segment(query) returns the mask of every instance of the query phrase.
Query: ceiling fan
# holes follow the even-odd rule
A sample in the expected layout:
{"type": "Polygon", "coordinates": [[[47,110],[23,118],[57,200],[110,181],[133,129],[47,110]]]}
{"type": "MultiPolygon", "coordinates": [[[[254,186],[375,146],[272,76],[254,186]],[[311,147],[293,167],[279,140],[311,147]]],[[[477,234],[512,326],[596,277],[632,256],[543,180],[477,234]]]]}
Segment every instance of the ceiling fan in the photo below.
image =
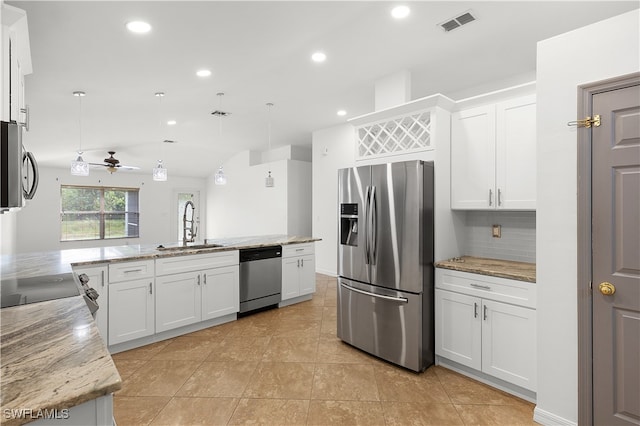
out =
{"type": "Polygon", "coordinates": [[[119,160],[114,157],[115,151],[108,151],[109,157],[104,159],[104,163],[89,163],[90,165],[106,167],[109,173],[115,173],[118,169],[129,170],[138,170],[141,168],[134,166],[129,166],[120,164],[120,160],[119,160]]]}

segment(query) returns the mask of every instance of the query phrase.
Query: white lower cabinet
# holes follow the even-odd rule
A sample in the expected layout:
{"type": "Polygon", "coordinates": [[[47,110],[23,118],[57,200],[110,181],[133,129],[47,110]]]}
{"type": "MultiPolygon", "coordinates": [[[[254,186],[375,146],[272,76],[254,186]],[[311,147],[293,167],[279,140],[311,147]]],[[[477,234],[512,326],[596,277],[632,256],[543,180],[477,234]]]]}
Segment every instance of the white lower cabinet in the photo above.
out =
{"type": "Polygon", "coordinates": [[[298,245],[284,246],[282,256],[282,286],[281,297],[283,301],[315,292],[315,257],[313,244],[300,244],[298,245]]]}
{"type": "Polygon", "coordinates": [[[536,347],[536,310],[529,306],[535,302],[535,295],[523,291],[528,287],[535,286],[535,283],[523,283],[515,281],[513,292],[509,292],[509,280],[484,276],[476,280],[477,275],[461,272],[438,270],[436,274],[436,288],[435,293],[436,355],[534,392],[537,386],[536,347]],[[524,307],[491,299],[504,299],[510,302],[514,299],[519,299],[524,307]],[[469,294],[465,294],[464,285],[468,280],[469,294]],[[452,286],[457,291],[451,291],[452,286]]]}
{"type": "Polygon", "coordinates": [[[240,305],[239,298],[239,265],[230,266],[211,269],[203,272],[202,301],[202,320],[207,320],[230,314],[237,313],[240,305]]]}
{"type": "Polygon", "coordinates": [[[135,280],[109,284],[109,345],[112,345],[147,336],[154,334],[154,318],[155,314],[154,291],[154,282],[153,278],[135,280]]]}
{"type": "Polygon", "coordinates": [[[108,344],[108,319],[109,299],[107,283],[107,266],[97,266],[95,267],[74,267],[73,270],[77,275],[86,274],[89,279],[88,285],[96,290],[99,296],[97,300],[99,307],[95,315],[95,321],[101,337],[105,344],[108,344]]]}
{"type": "Polygon", "coordinates": [[[157,332],[161,332],[234,313],[239,312],[239,270],[237,251],[234,256],[230,256],[228,252],[218,254],[186,256],[182,258],[157,259],[156,268],[159,274],[166,271],[174,272],[187,270],[191,271],[157,276],[156,313],[155,327],[157,332]],[[208,266],[217,266],[213,268],[203,269],[208,266]]]}
{"type": "Polygon", "coordinates": [[[153,260],[143,260],[141,261],[117,262],[108,265],[108,290],[109,296],[108,345],[113,345],[155,334],[155,283],[154,276],[155,272],[153,260]]]}
{"type": "Polygon", "coordinates": [[[199,272],[186,273],[156,277],[157,292],[156,297],[156,332],[160,332],[195,323],[201,321],[201,295],[200,284],[201,276],[199,272]]]}

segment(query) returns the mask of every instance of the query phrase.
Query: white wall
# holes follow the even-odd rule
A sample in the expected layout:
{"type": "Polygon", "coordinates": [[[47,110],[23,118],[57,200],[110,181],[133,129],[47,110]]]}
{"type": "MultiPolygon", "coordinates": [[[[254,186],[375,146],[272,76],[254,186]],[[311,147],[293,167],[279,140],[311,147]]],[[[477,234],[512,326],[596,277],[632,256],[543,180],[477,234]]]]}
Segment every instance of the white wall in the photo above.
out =
{"type": "Polygon", "coordinates": [[[577,128],[567,127],[566,122],[577,119],[577,86],[640,71],[640,13],[636,10],[538,43],[537,60],[537,129],[538,149],[537,185],[538,191],[537,216],[538,358],[538,387],[535,419],[544,424],[577,424],[577,230],[577,168],[577,128]]]}
{"type": "Polygon", "coordinates": [[[28,201],[23,209],[15,213],[17,234],[16,245],[16,252],[29,252],[88,247],[95,247],[134,244],[156,244],[176,241],[175,237],[170,231],[170,210],[172,206],[171,195],[174,189],[188,189],[200,191],[202,201],[205,194],[205,179],[199,178],[179,177],[170,175],[167,182],[156,182],[152,180],[151,171],[145,175],[119,171],[111,175],[105,171],[92,169],[89,177],[71,176],[68,169],[62,169],[39,167],[40,177],[38,190],[33,200],[28,201]],[[140,188],[140,238],[114,239],[99,241],[60,242],[60,188],[61,184],[100,186],[108,186],[140,188]]]}
{"type": "Polygon", "coordinates": [[[353,126],[347,124],[313,132],[313,235],[324,240],[316,243],[316,271],[335,276],[337,272],[338,204],[338,169],[362,165],[414,160],[433,161],[435,170],[435,261],[461,255],[464,231],[464,213],[450,211],[450,112],[438,107],[435,110],[435,118],[432,122],[432,133],[435,143],[435,150],[409,154],[402,154],[362,161],[355,161],[355,132],[353,126]]]}
{"type": "Polygon", "coordinates": [[[312,136],[312,152],[313,160],[312,164],[313,182],[312,201],[313,216],[312,236],[323,239],[315,244],[316,255],[316,271],[325,274],[335,276],[337,272],[338,210],[338,169],[352,167],[355,163],[354,128],[349,124],[344,124],[326,129],[315,131],[312,136]]]}
{"type": "Polygon", "coordinates": [[[260,156],[254,152],[246,151],[237,154],[224,163],[223,167],[227,180],[227,185],[214,185],[214,175],[209,176],[207,188],[207,238],[217,238],[277,234],[298,235],[311,236],[311,199],[309,193],[311,189],[311,165],[307,162],[285,159],[256,164],[256,158],[277,158],[282,157],[277,153],[288,152],[279,148],[276,153],[260,156]],[[264,183],[269,170],[274,180],[274,187],[267,188],[264,183]]]}

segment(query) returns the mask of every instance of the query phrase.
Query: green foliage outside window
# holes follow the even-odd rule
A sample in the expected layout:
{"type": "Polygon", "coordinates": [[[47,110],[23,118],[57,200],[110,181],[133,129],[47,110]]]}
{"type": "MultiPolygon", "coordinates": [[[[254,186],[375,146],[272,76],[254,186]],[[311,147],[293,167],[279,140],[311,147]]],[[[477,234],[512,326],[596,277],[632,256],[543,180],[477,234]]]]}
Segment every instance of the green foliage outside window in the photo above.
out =
{"type": "Polygon", "coordinates": [[[61,190],[61,241],[105,239],[139,237],[139,189],[94,187],[68,186],[62,185],[61,190]]]}

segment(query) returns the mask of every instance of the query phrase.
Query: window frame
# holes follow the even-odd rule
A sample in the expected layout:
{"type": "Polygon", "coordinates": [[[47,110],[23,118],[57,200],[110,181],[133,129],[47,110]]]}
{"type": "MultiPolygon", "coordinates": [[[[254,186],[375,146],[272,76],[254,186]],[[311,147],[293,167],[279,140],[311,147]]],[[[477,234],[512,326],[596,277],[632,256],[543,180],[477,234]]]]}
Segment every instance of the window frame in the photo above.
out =
{"type": "MultiPolygon", "coordinates": [[[[92,241],[104,241],[120,239],[125,239],[140,238],[140,188],[132,187],[103,186],[91,185],[80,185],[60,184],[60,242],[67,242],[92,241]],[[84,238],[64,239],[62,227],[65,214],[79,214],[77,213],[94,214],[98,216],[99,226],[99,234],[97,238],[84,238]],[[63,200],[62,193],[65,188],[95,190],[99,190],[99,211],[77,211],[73,210],[65,211],[62,204],[63,200]],[[137,222],[138,230],[136,235],[130,235],[111,237],[106,237],[106,218],[111,214],[125,214],[123,215],[133,214],[137,215],[137,222]],[[105,211],[105,191],[135,192],[137,195],[137,202],[138,206],[137,210],[111,211],[105,211]]],[[[127,226],[127,222],[125,222],[125,227],[127,226]]]]}

